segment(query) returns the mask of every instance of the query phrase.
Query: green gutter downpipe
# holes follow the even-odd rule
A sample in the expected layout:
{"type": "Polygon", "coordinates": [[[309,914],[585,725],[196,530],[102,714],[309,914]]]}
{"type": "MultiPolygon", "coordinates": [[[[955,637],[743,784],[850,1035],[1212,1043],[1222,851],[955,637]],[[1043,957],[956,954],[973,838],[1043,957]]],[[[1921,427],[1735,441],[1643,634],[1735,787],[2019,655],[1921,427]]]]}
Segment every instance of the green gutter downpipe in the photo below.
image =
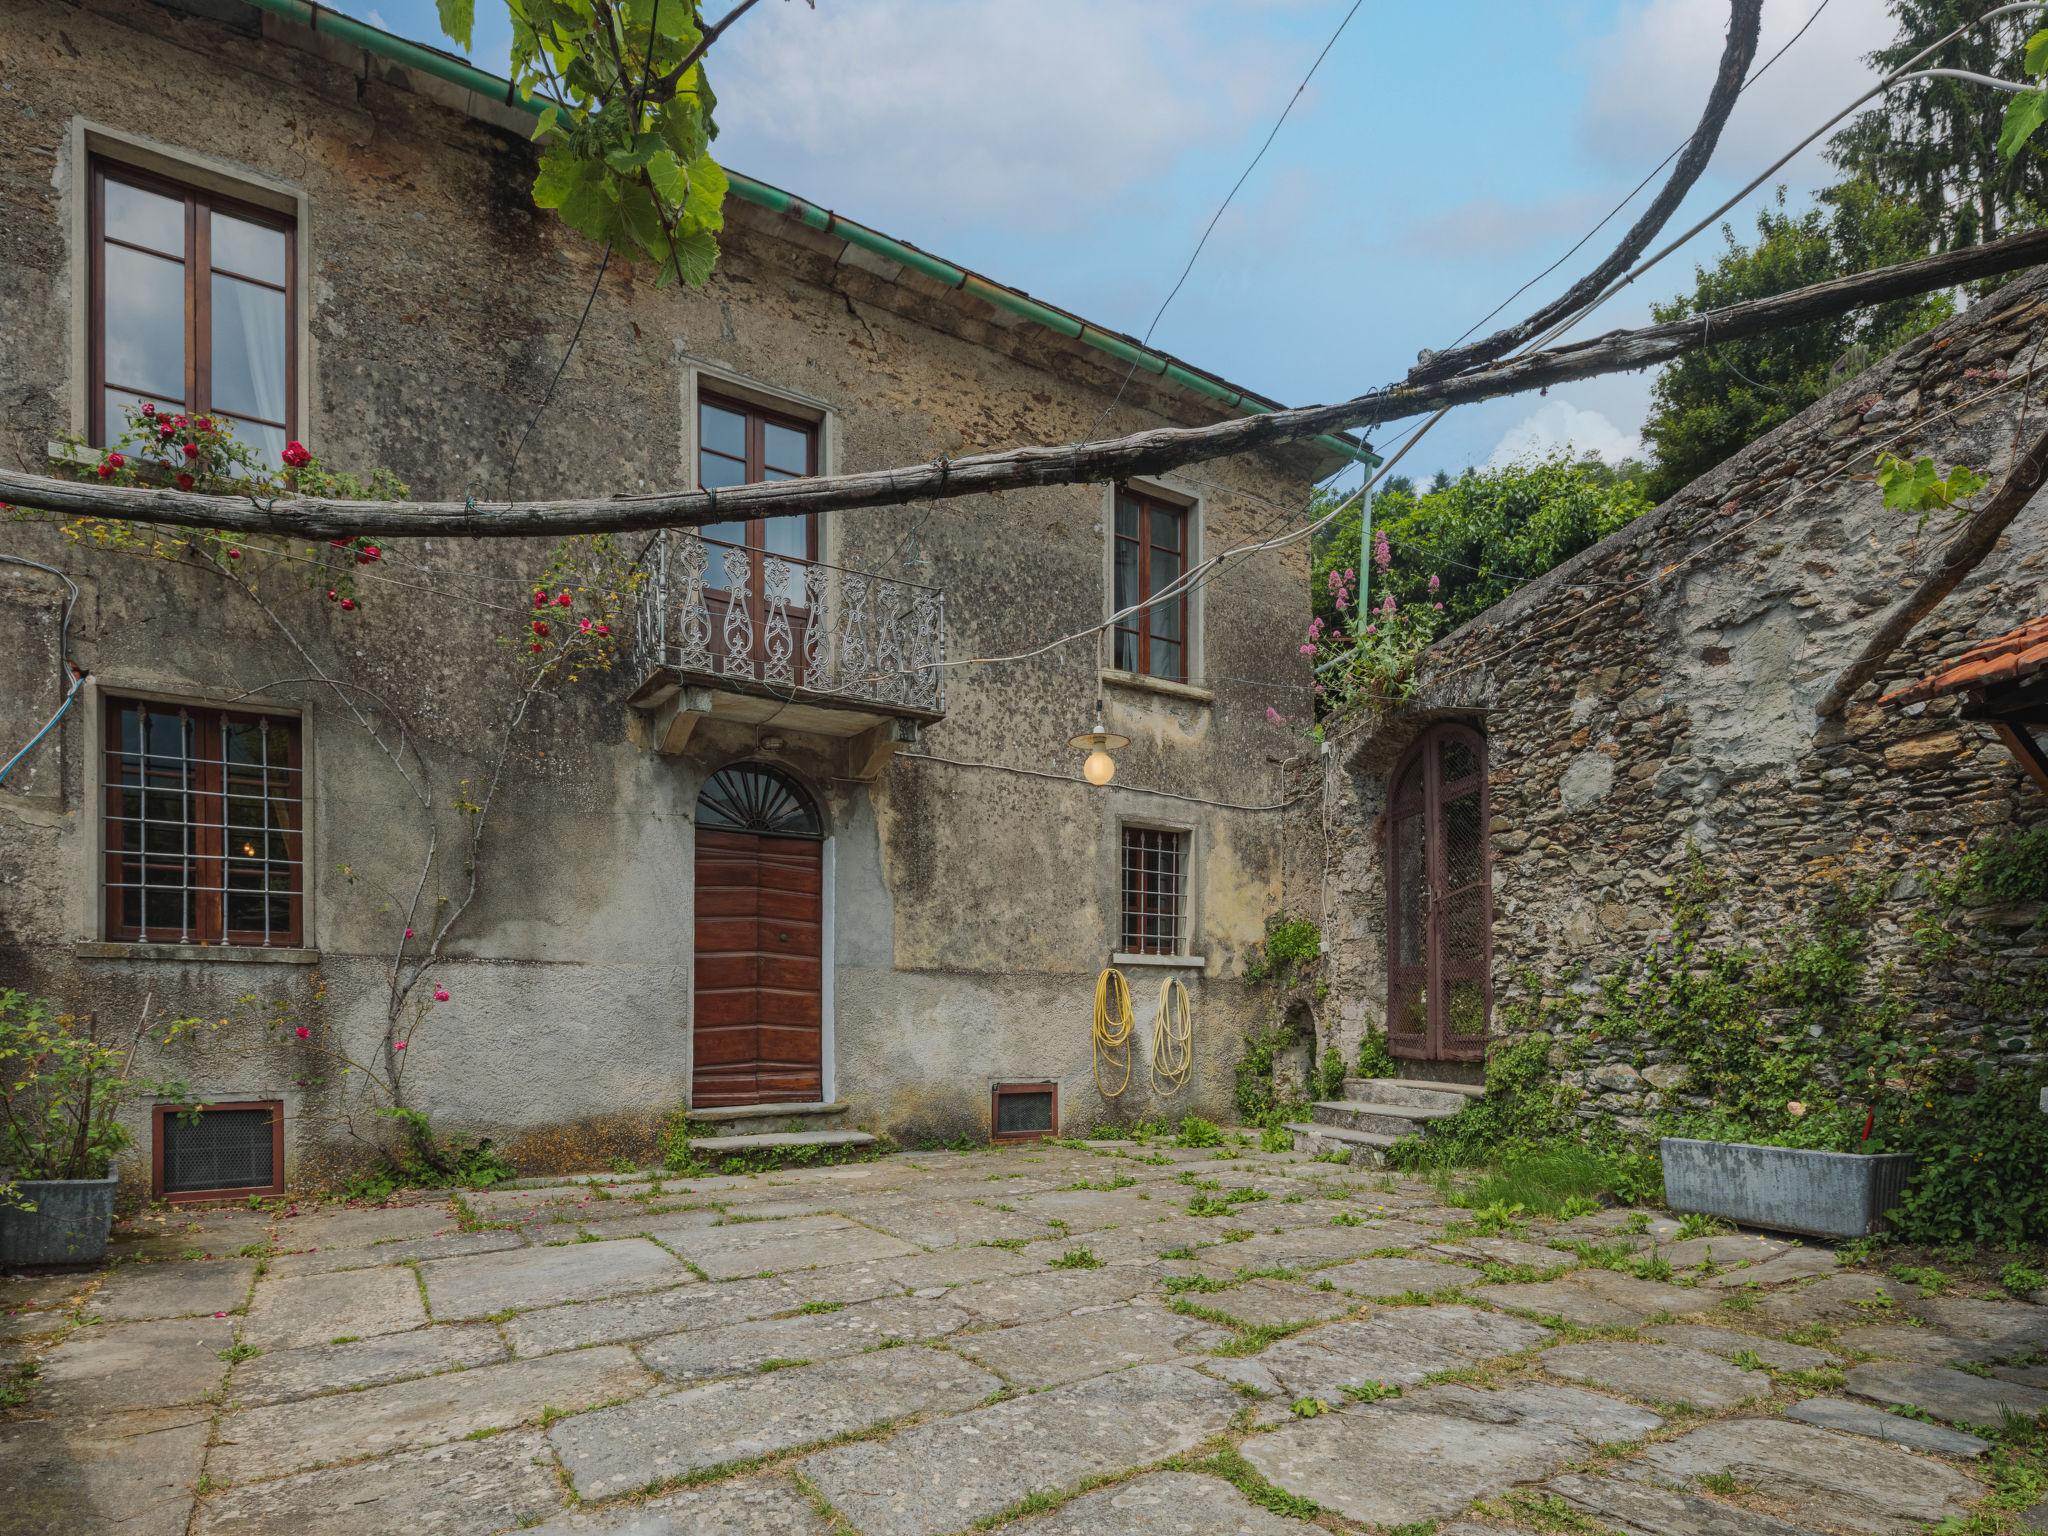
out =
{"type": "MultiPolygon", "coordinates": [[[[952,288],[964,291],[1057,334],[1080,342],[1243,414],[1264,414],[1274,408],[1119,337],[767,184],[727,168],[732,192],[744,201],[788,217],[952,288]]],[[[547,103],[518,90],[513,83],[453,56],[350,18],[311,0],[245,0],[254,7],[314,31],[324,33],[488,99],[537,115],[547,103]]],[[[1325,450],[1371,468],[1382,462],[1379,456],[1327,433],[1314,439],[1325,450]]]]}

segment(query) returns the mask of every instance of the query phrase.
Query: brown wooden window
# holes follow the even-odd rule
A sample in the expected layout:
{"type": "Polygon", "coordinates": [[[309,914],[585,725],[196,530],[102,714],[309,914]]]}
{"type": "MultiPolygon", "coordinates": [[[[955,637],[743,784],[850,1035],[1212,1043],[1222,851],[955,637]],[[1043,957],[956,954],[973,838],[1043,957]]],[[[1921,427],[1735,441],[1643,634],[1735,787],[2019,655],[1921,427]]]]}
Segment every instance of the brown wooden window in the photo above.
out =
{"type": "Polygon", "coordinates": [[[271,1100],[215,1104],[202,1106],[155,1105],[152,1118],[152,1172],[154,1197],[176,1202],[282,1195],[284,1191],[284,1130],[282,1101],[271,1100]]]}
{"type": "Polygon", "coordinates": [[[1394,1055],[1415,1059],[1481,1059],[1484,1054],[1492,1003],[1489,807],[1485,739],[1469,727],[1446,721],[1429,728],[1397,765],[1390,781],[1385,859],[1388,893],[1388,1045],[1394,1055]]]}
{"type": "MultiPolygon", "coordinates": [[[[1116,493],[1113,606],[1119,614],[1170,588],[1187,570],[1190,520],[1187,507],[1121,486],[1116,493]]],[[[1121,670],[1178,682],[1187,680],[1188,600],[1185,590],[1130,614],[1116,623],[1113,639],[1113,665],[1121,670]]]]}
{"type": "Polygon", "coordinates": [[[302,941],[303,916],[304,782],[299,724],[293,718],[124,699],[106,701],[102,807],[106,935],[112,940],[295,947],[302,941]]]}
{"type": "MultiPolygon", "coordinates": [[[[698,487],[713,491],[746,484],[807,477],[817,473],[818,424],[724,396],[702,394],[698,403],[698,487]]],[[[703,538],[801,560],[817,558],[814,516],[719,521],[698,529],[703,538]]],[[[715,549],[708,574],[711,585],[725,587],[725,574],[715,549]]],[[[801,599],[800,577],[792,601],[801,599]]]]}
{"type": "Polygon", "coordinates": [[[993,1085],[991,1100],[991,1139],[996,1142],[1034,1140],[1058,1135],[1057,1083],[1046,1081],[1029,1083],[1008,1083],[993,1085]]]}
{"type": "Polygon", "coordinates": [[[146,402],[178,411],[224,417],[260,460],[272,466],[297,430],[295,228],[289,216],[106,161],[91,162],[90,436],[102,446],[122,435],[126,407],[146,402]]]}
{"type": "Polygon", "coordinates": [[[1130,954],[1172,955],[1181,954],[1186,870],[1187,835],[1182,832],[1125,826],[1122,835],[1121,882],[1122,898],[1121,951],[1130,954]]]}

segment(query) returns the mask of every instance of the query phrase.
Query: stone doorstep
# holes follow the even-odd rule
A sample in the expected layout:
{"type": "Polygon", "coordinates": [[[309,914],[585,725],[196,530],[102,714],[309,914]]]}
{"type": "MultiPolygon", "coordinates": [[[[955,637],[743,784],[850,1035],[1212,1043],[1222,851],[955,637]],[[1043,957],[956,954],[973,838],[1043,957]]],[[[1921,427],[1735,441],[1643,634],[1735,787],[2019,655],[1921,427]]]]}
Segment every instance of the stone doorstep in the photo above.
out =
{"type": "Polygon", "coordinates": [[[873,1134],[859,1131],[814,1131],[810,1132],[775,1132],[694,1138],[690,1142],[691,1151],[724,1155],[761,1150],[785,1150],[806,1147],[851,1147],[873,1145],[877,1139],[873,1134]]]}
{"type": "Polygon", "coordinates": [[[1420,1132],[1429,1123],[1453,1116],[1464,1107],[1463,1100],[1451,1105],[1418,1106],[1412,1104],[1335,1100],[1315,1102],[1311,1107],[1311,1121],[1317,1125],[1384,1134],[1397,1137],[1420,1132]]]}
{"type": "Polygon", "coordinates": [[[1311,1152],[1348,1151],[1354,1163],[1362,1162],[1371,1166],[1384,1166],[1384,1150],[1402,1138],[1392,1135],[1311,1122],[1289,1122],[1284,1128],[1307,1142],[1311,1152]]]}
{"type": "Polygon", "coordinates": [[[1351,1103],[1382,1105],[1408,1105],[1420,1107],[1440,1107],[1454,1110],[1483,1098],[1485,1091],[1482,1084],[1402,1078],[1383,1079],[1348,1077],[1344,1081],[1343,1100],[1351,1103]]]}
{"type": "Polygon", "coordinates": [[[825,1126],[842,1125],[852,1106],[843,1101],[804,1101],[798,1102],[706,1108],[687,1112],[685,1119],[691,1130],[735,1135],[746,1133],[750,1127],[761,1129],[779,1127],[794,1132],[806,1121],[825,1126]]]}

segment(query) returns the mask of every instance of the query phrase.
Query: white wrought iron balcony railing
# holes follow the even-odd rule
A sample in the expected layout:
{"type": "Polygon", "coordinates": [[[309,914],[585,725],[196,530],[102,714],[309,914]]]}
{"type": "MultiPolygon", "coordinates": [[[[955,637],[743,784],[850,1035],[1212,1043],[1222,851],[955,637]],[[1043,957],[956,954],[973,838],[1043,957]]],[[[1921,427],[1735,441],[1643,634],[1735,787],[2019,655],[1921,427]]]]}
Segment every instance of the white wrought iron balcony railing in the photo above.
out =
{"type": "Polygon", "coordinates": [[[638,609],[638,644],[648,666],[672,669],[679,677],[731,685],[747,692],[846,700],[935,717],[944,712],[944,594],[936,588],[710,539],[682,529],[661,533],[648,557],[649,578],[638,609]]]}

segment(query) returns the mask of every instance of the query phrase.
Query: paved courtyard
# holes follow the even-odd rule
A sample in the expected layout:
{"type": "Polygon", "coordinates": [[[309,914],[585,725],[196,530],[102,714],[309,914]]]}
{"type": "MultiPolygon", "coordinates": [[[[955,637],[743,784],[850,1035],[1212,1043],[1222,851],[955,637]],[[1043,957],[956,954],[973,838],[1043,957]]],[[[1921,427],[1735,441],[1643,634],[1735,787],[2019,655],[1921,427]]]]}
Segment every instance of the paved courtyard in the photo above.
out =
{"type": "Polygon", "coordinates": [[[745,1177],[567,1183],[369,1209],[232,1210],[142,1219],[105,1270],[0,1281],[0,1345],[15,1404],[0,1415],[0,1532],[57,1536],[262,1533],[687,1533],[691,1536],[928,1536],[997,1526],[1016,1536],[1282,1536],[1311,1528],[1385,1530],[1435,1522],[1440,1536],[1520,1529],[1662,1536],[1916,1532],[1971,1511],[1984,1492],[1985,1442],[1962,1428],[2048,1408],[2048,1308],[2008,1299],[1937,1296],[1837,1264],[1828,1249],[1744,1234],[1679,1239],[1675,1222],[1617,1211],[1482,1236],[1430,1186],[1286,1154],[1102,1145],[933,1154],[745,1177]]]}

